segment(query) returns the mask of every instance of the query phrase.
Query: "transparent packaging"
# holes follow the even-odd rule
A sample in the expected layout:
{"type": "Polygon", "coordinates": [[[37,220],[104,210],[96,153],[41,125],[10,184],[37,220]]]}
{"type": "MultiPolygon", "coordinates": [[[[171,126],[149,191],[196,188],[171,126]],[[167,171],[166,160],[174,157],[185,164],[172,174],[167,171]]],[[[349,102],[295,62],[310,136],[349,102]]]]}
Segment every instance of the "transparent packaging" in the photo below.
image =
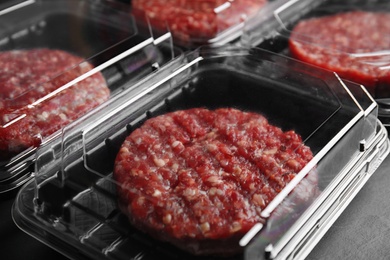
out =
{"type": "MultiPolygon", "coordinates": [[[[251,49],[228,47],[211,49],[202,48],[189,53],[184,60],[176,60],[137,83],[135,87],[111,100],[105,107],[65,127],[60,138],[47,143],[38,149],[34,179],[20,190],[13,207],[13,218],[20,228],[69,257],[76,258],[83,256],[99,259],[162,259],[218,259],[210,256],[194,256],[169,243],[156,239],[131,225],[118,199],[118,188],[127,189],[113,178],[114,162],[121,146],[127,136],[142,125],[148,119],[174,111],[199,107],[214,109],[230,107],[262,114],[272,123],[285,131],[293,130],[302,137],[303,145],[310,147],[313,157],[261,212],[259,222],[232,242],[208,241],[213,245],[239,249],[240,253],[224,259],[274,259],[306,255],[310,247],[310,235],[323,230],[348,203],[364,183],[374,172],[389,152],[387,132],[377,118],[378,106],[362,86],[351,82],[342,82],[335,73],[316,68],[280,55],[256,48],[251,49]]],[[[155,196],[145,196],[144,200],[152,202],[155,196]]]]}
{"type": "Polygon", "coordinates": [[[32,1],[7,2],[0,12],[0,31],[1,81],[2,87],[0,99],[0,192],[4,192],[17,188],[31,177],[36,149],[43,143],[58,135],[62,127],[105,102],[180,53],[172,46],[170,34],[166,32],[155,38],[151,30],[148,34],[140,35],[133,18],[126,9],[120,10],[92,1],[58,1],[40,0],[32,1]]]}
{"type": "Polygon", "coordinates": [[[372,1],[368,0],[344,1],[323,0],[319,1],[293,0],[278,8],[271,14],[258,14],[258,19],[254,19],[247,23],[242,39],[243,46],[256,46],[284,54],[320,67],[337,72],[340,77],[363,85],[376,100],[379,105],[380,120],[387,126],[389,122],[389,93],[390,59],[389,53],[390,47],[390,38],[388,26],[390,22],[390,5],[388,1],[376,0],[372,1]],[[264,16],[267,16],[267,27],[258,26],[263,23],[264,16]]]}
{"type": "Polygon", "coordinates": [[[287,1],[283,0],[276,1],[270,0],[237,0],[233,1],[219,0],[204,0],[188,1],[170,0],[166,1],[158,0],[135,0],[131,2],[132,14],[140,21],[144,21],[145,24],[150,25],[157,30],[170,31],[176,44],[186,48],[193,48],[201,45],[218,46],[233,42],[239,38],[242,32],[242,28],[247,21],[252,19],[259,10],[264,10],[264,12],[271,12],[278,6],[287,1]]]}

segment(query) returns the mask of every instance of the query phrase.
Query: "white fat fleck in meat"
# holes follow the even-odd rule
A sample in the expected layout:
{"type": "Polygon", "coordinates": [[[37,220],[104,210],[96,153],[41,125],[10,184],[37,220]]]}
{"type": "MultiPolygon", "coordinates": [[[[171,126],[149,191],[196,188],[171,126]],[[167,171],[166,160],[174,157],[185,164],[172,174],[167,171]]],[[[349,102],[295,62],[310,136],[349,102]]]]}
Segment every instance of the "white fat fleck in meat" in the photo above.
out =
{"type": "Polygon", "coordinates": [[[183,152],[185,148],[182,142],[181,142],[177,140],[175,141],[171,144],[172,149],[177,153],[179,153],[183,152]]]}
{"type": "Polygon", "coordinates": [[[291,159],[287,161],[287,166],[288,166],[295,170],[298,170],[300,166],[299,162],[294,159],[291,159]]]}
{"type": "Polygon", "coordinates": [[[209,195],[212,196],[218,195],[221,196],[224,194],[223,190],[219,189],[215,187],[211,187],[209,190],[209,195]]]}
{"type": "Polygon", "coordinates": [[[170,214],[166,214],[163,218],[163,223],[166,224],[170,224],[172,220],[172,215],[170,214]]]}
{"type": "Polygon", "coordinates": [[[45,111],[42,113],[42,116],[47,119],[49,117],[49,113],[45,111]]]}
{"type": "Polygon", "coordinates": [[[152,195],[154,197],[160,197],[161,195],[161,191],[157,189],[155,189],[152,195]]]}
{"type": "Polygon", "coordinates": [[[79,64],[79,67],[82,69],[89,69],[90,68],[90,64],[87,62],[83,62],[79,64]]]}
{"type": "Polygon", "coordinates": [[[224,167],[228,166],[229,162],[226,160],[222,160],[221,159],[220,164],[224,167]]]}
{"type": "Polygon", "coordinates": [[[193,199],[196,194],[196,190],[190,188],[186,188],[183,192],[183,196],[187,198],[189,200],[193,199]]]}
{"type": "Polygon", "coordinates": [[[218,176],[212,176],[208,178],[207,181],[209,183],[214,186],[218,185],[218,184],[222,183],[222,179],[221,181],[218,176]]]}
{"type": "Polygon", "coordinates": [[[2,118],[3,122],[3,123],[7,123],[8,122],[12,119],[11,115],[5,114],[4,114],[2,118]]]}
{"type": "Polygon", "coordinates": [[[138,176],[138,170],[134,169],[133,170],[132,168],[130,172],[132,176],[138,176]]]}
{"type": "Polygon", "coordinates": [[[265,205],[265,201],[262,195],[260,194],[254,194],[252,197],[253,201],[257,206],[264,207],[265,205]]]}
{"type": "Polygon", "coordinates": [[[157,158],[154,158],[153,160],[155,165],[158,167],[162,167],[165,166],[166,163],[165,160],[157,158]]]}
{"type": "Polygon", "coordinates": [[[161,132],[165,132],[166,130],[166,126],[162,124],[159,124],[158,127],[161,132]]]}
{"type": "Polygon", "coordinates": [[[135,143],[136,144],[138,145],[142,143],[142,138],[138,137],[140,138],[136,138],[135,143]]]}
{"type": "Polygon", "coordinates": [[[242,169],[238,166],[234,166],[233,170],[233,174],[239,176],[237,175],[241,175],[242,171],[242,169]]]}
{"type": "Polygon", "coordinates": [[[230,232],[233,233],[237,232],[237,231],[241,230],[242,226],[241,227],[241,223],[234,221],[236,222],[233,222],[230,228],[230,232]]]}
{"type": "Polygon", "coordinates": [[[261,157],[263,154],[263,150],[261,148],[257,148],[254,152],[254,157],[257,158],[261,157]]]}
{"type": "Polygon", "coordinates": [[[217,132],[216,134],[215,130],[212,131],[206,134],[206,136],[208,139],[212,139],[216,137],[217,136],[217,132]]]}
{"type": "Polygon", "coordinates": [[[62,120],[67,120],[67,116],[63,113],[60,113],[59,116],[62,120]]]}
{"type": "Polygon", "coordinates": [[[38,114],[37,116],[38,120],[42,121],[46,121],[48,119],[49,115],[49,112],[48,114],[45,110],[42,114],[38,114]]]}
{"type": "Polygon", "coordinates": [[[142,197],[138,197],[137,202],[138,205],[142,206],[145,202],[145,197],[141,196],[142,197]]]}
{"type": "Polygon", "coordinates": [[[219,176],[225,177],[229,177],[230,175],[230,173],[223,171],[225,170],[220,169],[218,173],[219,176]]]}
{"type": "Polygon", "coordinates": [[[38,92],[43,93],[45,92],[45,88],[43,86],[39,86],[37,89],[38,92]]]}
{"type": "Polygon", "coordinates": [[[120,151],[119,152],[123,154],[129,154],[130,153],[128,148],[124,146],[120,149],[120,151]]]}
{"type": "Polygon", "coordinates": [[[205,196],[207,195],[207,192],[202,190],[199,190],[199,194],[205,196]]]}
{"type": "Polygon", "coordinates": [[[217,145],[216,145],[212,143],[211,144],[207,144],[207,147],[208,151],[212,152],[217,150],[218,149],[217,145]]]}
{"type": "Polygon", "coordinates": [[[275,147],[273,148],[267,149],[263,151],[264,154],[269,155],[273,155],[277,153],[278,149],[275,147]]]}
{"type": "Polygon", "coordinates": [[[290,156],[287,152],[283,152],[279,154],[279,158],[284,161],[288,159],[290,156]]]}
{"type": "MultiPolygon", "coordinates": [[[[20,83],[20,79],[16,77],[11,77],[9,80],[12,84],[18,86],[20,83]]],[[[12,98],[15,96],[11,95],[10,94],[10,98],[12,98]]]]}
{"type": "Polygon", "coordinates": [[[175,163],[174,163],[171,168],[173,171],[177,172],[178,168],[179,168],[179,164],[175,163]]]}
{"type": "Polygon", "coordinates": [[[200,224],[200,228],[203,234],[204,233],[208,233],[206,232],[210,231],[210,224],[207,222],[200,224]]]}
{"type": "Polygon", "coordinates": [[[246,212],[241,211],[239,212],[238,213],[238,217],[241,219],[247,219],[249,218],[251,214],[250,211],[246,212]]]}
{"type": "Polygon", "coordinates": [[[211,187],[209,190],[209,194],[210,196],[214,196],[217,192],[217,188],[215,187],[211,187]]]}
{"type": "Polygon", "coordinates": [[[246,147],[248,144],[248,142],[244,140],[241,140],[237,142],[237,145],[240,147],[246,147]]]}
{"type": "Polygon", "coordinates": [[[174,148],[180,145],[182,145],[182,143],[181,142],[176,140],[176,142],[175,140],[172,144],[173,149],[174,148]]]}

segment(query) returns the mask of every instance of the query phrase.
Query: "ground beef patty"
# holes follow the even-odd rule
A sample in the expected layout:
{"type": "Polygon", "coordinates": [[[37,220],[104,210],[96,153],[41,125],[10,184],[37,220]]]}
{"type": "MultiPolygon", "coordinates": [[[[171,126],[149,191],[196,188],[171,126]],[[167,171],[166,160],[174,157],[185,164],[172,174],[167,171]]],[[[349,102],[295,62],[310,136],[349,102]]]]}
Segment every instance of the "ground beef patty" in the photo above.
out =
{"type": "Polygon", "coordinates": [[[293,29],[289,42],[290,50],[293,56],[301,60],[336,72],[343,78],[365,85],[368,90],[376,97],[390,95],[390,86],[385,89],[381,87],[379,91],[376,89],[382,78],[389,74],[390,57],[389,53],[390,47],[390,13],[355,11],[348,12],[304,20],[298,23],[293,29]]]}
{"type": "Polygon", "coordinates": [[[166,31],[167,26],[173,35],[174,39],[186,45],[207,43],[208,40],[215,37],[220,33],[229,28],[242,22],[245,17],[253,15],[262,7],[266,4],[267,0],[237,0],[233,1],[219,0],[163,0],[131,0],[133,13],[137,18],[143,20],[147,17],[153,28],[166,31]]]}
{"type": "Polygon", "coordinates": [[[93,66],[83,61],[83,59],[61,50],[43,49],[20,50],[0,52],[0,119],[1,123],[0,132],[0,153],[2,160],[8,159],[12,156],[30,147],[38,146],[43,138],[57,131],[70,122],[106,100],[109,96],[109,90],[101,73],[97,73],[82,81],[51,96],[56,91],[62,86],[79,76],[91,70],[93,66]]]}
{"type": "MultiPolygon", "coordinates": [[[[212,111],[201,108],[173,112],[149,119],[139,128],[133,131],[124,142],[115,160],[114,178],[120,184],[118,188],[119,204],[121,208],[135,226],[157,238],[170,242],[183,249],[196,254],[230,254],[239,252],[238,241],[255,223],[264,221],[259,215],[267,205],[285,186],[312,158],[312,151],[303,144],[300,136],[293,131],[283,132],[280,128],[270,125],[263,115],[230,108],[223,108],[212,111]]],[[[305,200],[310,197],[317,186],[315,177],[307,183],[301,198],[305,200]]]]}

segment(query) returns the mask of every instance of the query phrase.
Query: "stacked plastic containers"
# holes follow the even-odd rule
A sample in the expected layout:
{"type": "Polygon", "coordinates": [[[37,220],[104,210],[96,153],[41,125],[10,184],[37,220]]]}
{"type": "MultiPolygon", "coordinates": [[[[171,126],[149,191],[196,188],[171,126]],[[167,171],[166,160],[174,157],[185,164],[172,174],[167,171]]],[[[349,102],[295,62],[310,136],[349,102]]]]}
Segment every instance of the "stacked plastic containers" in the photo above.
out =
{"type": "MultiPolygon", "coordinates": [[[[382,162],[390,151],[387,130],[378,119],[378,103],[365,87],[352,81],[343,79],[333,72],[288,57],[284,26],[279,14],[285,11],[296,21],[319,6],[318,1],[269,1],[261,9],[248,12],[238,4],[252,1],[187,1],[166,1],[172,17],[159,22],[157,14],[164,13],[160,1],[132,1],[131,8],[135,16],[139,15],[135,23],[141,32],[156,31],[165,40],[164,27],[171,32],[175,46],[190,50],[195,45],[207,45],[191,50],[148,73],[130,84],[117,83],[121,86],[131,85],[86,115],[68,124],[54,137],[44,141],[34,152],[34,179],[22,187],[16,199],[13,211],[14,220],[21,229],[71,258],[120,259],[220,259],[212,256],[197,256],[179,249],[173,245],[154,238],[131,225],[124,213],[119,209],[117,192],[120,184],[112,178],[115,159],[125,138],[150,118],[183,109],[198,108],[216,109],[229,107],[263,114],[271,123],[286,131],[293,130],[301,136],[303,144],[311,149],[313,157],[294,178],[265,208],[260,214],[261,221],[246,233],[236,237],[236,244],[219,244],[239,248],[239,253],[222,259],[302,259],[308,254],[382,162]],[[198,37],[194,35],[195,21],[210,21],[217,17],[217,26],[198,37]],[[193,22],[175,33],[176,21],[173,17],[193,22]],[[174,16],[178,5],[189,7],[192,11],[174,16]],[[228,20],[222,13],[232,15],[232,23],[220,23],[228,20]],[[201,19],[196,18],[206,10],[208,14],[201,19]],[[143,6],[148,10],[141,10],[135,5],[143,6]],[[279,45],[278,38],[284,39],[279,45]],[[241,14],[240,20],[235,16],[241,14]]],[[[155,200],[152,194],[146,201],[155,200]]]]}
{"type": "Polygon", "coordinates": [[[118,10],[107,6],[86,1],[19,1],[19,3],[2,10],[0,15],[1,25],[0,45],[1,55],[1,141],[0,192],[6,192],[18,187],[31,177],[36,149],[47,141],[58,136],[62,127],[113,97],[150,72],[172,59],[174,55],[169,32],[154,38],[151,33],[140,35],[133,19],[126,10],[118,10]]]}
{"type": "Polygon", "coordinates": [[[390,60],[389,52],[390,46],[388,25],[390,21],[390,7],[387,1],[376,0],[372,1],[362,0],[355,0],[342,2],[329,0],[313,1],[290,1],[273,12],[271,16],[267,13],[259,13],[258,19],[253,19],[247,24],[242,37],[242,44],[246,46],[255,46],[263,48],[295,58],[322,68],[337,72],[343,79],[348,80],[364,85],[380,106],[379,117],[384,125],[389,126],[389,90],[390,60]],[[264,20],[268,18],[267,26],[260,26],[264,20]]]}

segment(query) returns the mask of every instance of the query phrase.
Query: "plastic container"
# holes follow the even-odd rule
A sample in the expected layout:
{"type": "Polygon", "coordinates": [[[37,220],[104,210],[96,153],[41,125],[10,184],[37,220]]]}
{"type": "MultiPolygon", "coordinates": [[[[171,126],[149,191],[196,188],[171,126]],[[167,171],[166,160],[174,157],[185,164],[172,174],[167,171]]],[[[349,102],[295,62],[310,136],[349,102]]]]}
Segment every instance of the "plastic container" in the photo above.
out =
{"type": "MultiPolygon", "coordinates": [[[[148,35],[140,35],[133,19],[125,9],[119,11],[108,6],[90,1],[43,1],[23,1],[2,3],[6,6],[0,12],[0,53],[2,57],[2,80],[3,88],[0,100],[1,106],[1,124],[0,193],[17,188],[31,177],[36,150],[40,144],[58,136],[61,128],[72,120],[83,115],[91,109],[129,87],[138,80],[173,58],[179,51],[171,46],[171,38],[169,32],[153,38],[151,30],[148,35]],[[88,95],[98,95],[98,85],[108,93],[100,94],[99,101],[93,105],[86,99],[66,115],[59,113],[55,119],[43,118],[55,110],[71,106],[74,102],[69,99],[59,106],[54,104],[73,94],[80,99],[85,85],[88,85],[88,95]],[[60,62],[51,60],[54,56],[58,59],[66,54],[66,58],[60,62]],[[13,55],[19,55],[15,63],[11,62],[13,55]],[[88,83],[93,77],[101,83],[88,83]],[[4,64],[10,65],[14,69],[9,70],[4,64]],[[35,129],[45,122],[39,131],[35,129]],[[37,118],[39,114],[43,115],[41,119],[37,118]],[[25,137],[21,137],[24,130],[25,137]],[[27,62],[22,60],[27,57],[27,62]]],[[[90,100],[94,102],[99,98],[96,96],[90,100]]]]}
{"type": "Polygon", "coordinates": [[[390,22],[390,5],[388,1],[377,0],[371,1],[367,0],[345,1],[322,0],[318,1],[294,0],[287,3],[277,9],[271,14],[258,13],[258,18],[247,22],[241,41],[244,46],[257,46],[293,57],[318,66],[337,72],[343,78],[364,85],[380,106],[379,113],[380,120],[387,126],[389,125],[389,108],[390,86],[389,82],[390,66],[389,49],[390,51],[389,30],[385,28],[390,22]],[[302,26],[308,28],[308,24],[317,22],[324,26],[316,26],[312,32],[306,32],[300,27],[303,22],[307,23],[302,26]],[[259,26],[265,23],[262,19],[267,19],[267,26],[259,26]],[[361,21],[348,22],[352,19],[358,19],[361,21]],[[335,24],[344,21],[343,25],[335,24]],[[325,36],[320,35],[323,31],[325,36]]]}
{"type": "Polygon", "coordinates": [[[216,46],[221,46],[235,41],[240,37],[244,24],[249,20],[260,10],[267,12],[272,12],[278,6],[287,1],[283,0],[279,1],[267,0],[238,0],[234,1],[218,0],[207,0],[185,1],[171,0],[167,1],[155,0],[136,0],[131,2],[132,14],[140,21],[144,21],[144,24],[151,25],[154,29],[162,31],[168,30],[172,33],[174,41],[176,44],[185,48],[193,48],[201,45],[216,46]]]}
{"type": "Polygon", "coordinates": [[[25,185],[19,192],[12,211],[15,223],[24,231],[69,257],[76,259],[92,258],[97,259],[217,259],[210,257],[196,257],[182,251],[171,245],[154,239],[131,226],[128,220],[118,207],[116,193],[116,183],[112,177],[114,159],[125,137],[138,127],[148,118],[175,110],[197,107],[215,108],[232,107],[258,112],[266,116],[271,123],[285,130],[294,129],[312,150],[314,157],[261,213],[264,223],[256,225],[240,239],[238,247],[242,247],[242,253],[227,259],[301,259],[309,253],[311,249],[382,162],[389,152],[389,141],[386,130],[377,118],[378,106],[364,88],[351,82],[343,82],[334,74],[261,49],[230,48],[200,49],[187,54],[185,60],[176,60],[138,83],[132,90],[119,96],[105,107],[95,111],[87,117],[76,121],[65,128],[60,139],[53,140],[38,149],[34,179],[25,185]],[[304,181],[310,175],[318,177],[318,191],[309,199],[302,199],[302,189],[304,181]]]}

